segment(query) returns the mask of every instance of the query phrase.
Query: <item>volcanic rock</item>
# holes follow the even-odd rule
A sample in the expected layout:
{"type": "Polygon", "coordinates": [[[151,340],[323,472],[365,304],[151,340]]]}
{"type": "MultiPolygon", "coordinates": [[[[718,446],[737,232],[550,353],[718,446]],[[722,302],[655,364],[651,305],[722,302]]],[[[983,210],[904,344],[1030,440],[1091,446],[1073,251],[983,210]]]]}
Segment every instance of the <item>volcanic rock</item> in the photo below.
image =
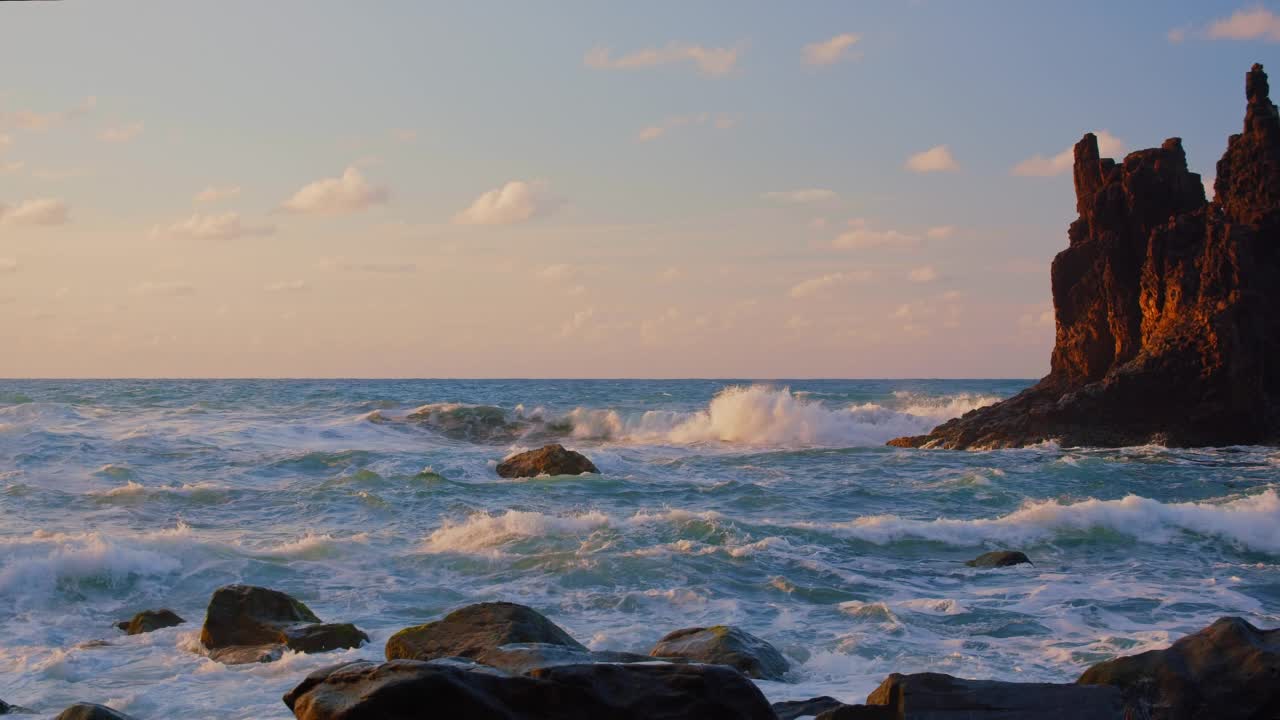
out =
{"type": "Polygon", "coordinates": [[[169,609],[161,609],[157,610],[146,610],[138,613],[131,619],[117,623],[117,627],[129,635],[148,633],[160,629],[184,624],[185,620],[169,609]]]}
{"type": "Polygon", "coordinates": [[[753,683],[734,670],[722,666],[653,664],[637,665],[596,664],[564,666],[542,669],[518,677],[468,670],[449,663],[396,660],[385,663],[357,662],[316,671],[283,698],[299,720],[343,720],[465,718],[477,720],[702,720],[775,720],[770,705],[753,683]]]}
{"type": "Polygon", "coordinates": [[[1074,149],[1074,180],[1079,217],[1069,226],[1069,246],[1054,258],[1051,274],[1056,333],[1050,373],[1034,386],[1009,399],[953,419],[922,436],[898,438],[888,444],[903,447],[970,448],[1020,447],[1051,440],[1067,446],[1120,446],[1152,443],[1185,447],[1280,443],[1280,218],[1280,120],[1261,64],[1246,75],[1247,106],[1243,132],[1230,137],[1227,150],[1217,165],[1214,201],[1207,203],[1200,175],[1189,172],[1180,138],[1170,138],[1160,147],[1132,152],[1120,163],[1099,156],[1096,136],[1087,133],[1074,149]]]}
{"type": "Polygon", "coordinates": [[[600,473],[595,465],[582,454],[566,449],[561,444],[550,444],[539,449],[518,454],[507,459],[498,464],[496,470],[499,476],[505,478],[528,478],[541,476],[580,475],[586,473],[600,473]]]}
{"type": "Polygon", "coordinates": [[[652,648],[650,655],[656,657],[682,658],[699,663],[726,665],[735,668],[749,677],[770,680],[781,680],[789,669],[789,664],[779,651],[766,641],[733,626],[718,625],[710,627],[697,627],[678,630],[666,635],[652,648]]]}
{"type": "Polygon", "coordinates": [[[231,585],[216,589],[210,601],[200,640],[210,652],[210,658],[230,664],[245,662],[267,662],[276,659],[283,647],[306,653],[321,652],[342,648],[358,647],[369,638],[352,624],[323,623],[305,604],[282,592],[260,587],[241,585],[231,585]]]}
{"type": "Polygon", "coordinates": [[[1280,717],[1280,629],[1264,631],[1237,617],[1223,617],[1207,628],[1178,640],[1171,647],[1107,661],[1089,668],[1077,681],[1082,685],[1108,685],[1122,689],[1129,716],[1151,720],[1192,720],[1202,718],[1221,720],[1251,720],[1280,717]]]}

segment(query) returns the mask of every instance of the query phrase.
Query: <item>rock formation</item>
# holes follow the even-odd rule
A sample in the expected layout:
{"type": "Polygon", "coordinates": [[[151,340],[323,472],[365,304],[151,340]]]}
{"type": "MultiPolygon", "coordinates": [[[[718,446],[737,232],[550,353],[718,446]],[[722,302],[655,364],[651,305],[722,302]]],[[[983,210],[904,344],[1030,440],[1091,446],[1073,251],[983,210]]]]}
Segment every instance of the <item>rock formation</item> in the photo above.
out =
{"type": "Polygon", "coordinates": [[[718,625],[710,627],[697,627],[678,630],[663,637],[651,650],[650,656],[664,658],[682,658],[694,662],[732,666],[749,677],[770,680],[781,680],[789,670],[789,663],[775,647],[766,641],[733,626],[718,625]]]}
{"type": "Polygon", "coordinates": [[[965,563],[968,567],[987,568],[998,568],[1009,567],[1021,564],[1030,564],[1034,565],[1024,553],[1017,551],[992,551],[981,555],[965,563]]]}
{"type": "Polygon", "coordinates": [[[1170,138],[1160,147],[1131,153],[1120,163],[1099,156],[1096,137],[1089,133],[1074,147],[1074,179],[1079,217],[1069,226],[1069,246],[1052,261],[1052,290],[1057,331],[1050,373],[1036,385],[1009,399],[945,423],[924,436],[898,438],[889,444],[904,447],[975,448],[1019,447],[1050,440],[1072,446],[1276,444],[1280,439],[1280,114],[1270,100],[1267,75],[1255,64],[1246,79],[1247,107],[1243,132],[1232,136],[1216,171],[1215,200],[1206,202],[1200,175],[1188,171],[1180,138],[1170,138]]]}
{"type": "Polygon", "coordinates": [[[579,475],[587,473],[595,474],[600,472],[591,461],[580,453],[565,449],[561,444],[551,444],[538,449],[514,455],[498,464],[495,470],[499,476],[505,478],[527,478],[540,476],[579,475]]]}
{"type": "Polygon", "coordinates": [[[169,609],[160,609],[158,610],[146,610],[138,613],[131,619],[117,623],[116,627],[130,635],[134,635],[146,633],[165,628],[184,624],[185,620],[169,609]]]}
{"type": "Polygon", "coordinates": [[[323,652],[341,648],[355,648],[368,641],[368,636],[350,623],[323,623],[305,604],[282,592],[260,587],[230,584],[215,591],[210,601],[200,638],[202,643],[210,652],[210,658],[228,665],[272,661],[280,657],[285,647],[303,653],[323,652]]]}

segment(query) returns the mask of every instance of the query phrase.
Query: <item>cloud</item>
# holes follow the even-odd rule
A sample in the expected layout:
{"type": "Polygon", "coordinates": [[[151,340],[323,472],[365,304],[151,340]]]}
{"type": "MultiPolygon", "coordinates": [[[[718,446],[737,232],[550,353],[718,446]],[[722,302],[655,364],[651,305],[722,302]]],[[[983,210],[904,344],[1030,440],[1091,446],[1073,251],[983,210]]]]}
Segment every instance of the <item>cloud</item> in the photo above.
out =
{"type": "Polygon", "coordinates": [[[1055,315],[1052,306],[1047,304],[1043,304],[1029,308],[1019,317],[1019,325],[1025,328],[1055,328],[1055,315]]]}
{"type": "Polygon", "coordinates": [[[321,179],[304,186],[282,204],[283,209],[293,212],[326,215],[344,214],[360,211],[388,201],[389,193],[387,188],[371,185],[357,167],[351,166],[346,169],[341,177],[321,179]]]}
{"type": "Polygon", "coordinates": [[[152,237],[160,237],[165,235],[180,236],[203,240],[230,240],[245,237],[264,237],[274,234],[275,226],[248,226],[243,223],[240,214],[233,212],[215,214],[194,214],[187,219],[173,224],[166,228],[157,227],[152,230],[152,237]]]}
{"type": "Polygon", "coordinates": [[[911,155],[905,163],[905,168],[913,172],[922,173],[953,171],[958,170],[959,167],[947,145],[938,145],[927,150],[911,155]]]}
{"type": "Polygon", "coordinates": [[[803,50],[805,62],[810,65],[821,66],[829,65],[844,59],[857,59],[860,55],[846,52],[862,39],[860,35],[855,33],[843,33],[826,40],[806,45],[803,50]]]}
{"type": "Polygon", "coordinates": [[[53,226],[67,223],[69,219],[69,208],[63,200],[51,198],[41,198],[26,201],[13,208],[6,209],[0,206],[0,220],[7,224],[53,226]]]}
{"type": "Polygon", "coordinates": [[[136,295],[147,296],[189,296],[195,294],[195,288],[192,284],[182,281],[147,281],[133,287],[130,292],[136,295]]]}
{"type": "Polygon", "coordinates": [[[8,273],[16,271],[20,266],[16,260],[11,258],[0,258],[0,273],[8,273]]]}
{"type": "Polygon", "coordinates": [[[839,235],[832,243],[832,247],[847,249],[861,249],[887,247],[914,247],[920,243],[919,237],[894,230],[875,230],[867,226],[866,221],[859,219],[849,221],[849,229],[839,235]]]}
{"type": "Polygon", "coordinates": [[[558,203],[550,194],[545,183],[538,181],[530,182],[517,180],[508,182],[500,188],[483,193],[467,208],[456,215],[453,220],[455,224],[472,225],[503,225],[524,222],[553,211],[558,203]]]}
{"type": "Polygon", "coordinates": [[[264,290],[271,292],[296,292],[305,290],[309,287],[304,280],[289,280],[287,281],[277,281],[264,286],[264,290]]]}
{"type": "Polygon", "coordinates": [[[10,135],[4,133],[0,133],[0,152],[5,151],[12,144],[12,139],[10,135]]]}
{"type": "Polygon", "coordinates": [[[545,280],[556,282],[562,282],[570,280],[577,276],[580,271],[577,267],[569,264],[560,263],[542,267],[538,272],[538,276],[545,280]]]}
{"type": "MultiPolygon", "coordinates": [[[[1045,177],[1058,175],[1071,171],[1074,161],[1074,146],[1067,148],[1050,158],[1037,154],[1019,163],[1011,169],[1011,174],[1021,176],[1045,177]]],[[[1125,150],[1125,142],[1105,130],[1095,131],[1098,142],[1100,156],[1113,157],[1122,155],[1125,150]]]]}
{"type": "Polygon", "coordinates": [[[662,123],[644,128],[638,133],[636,138],[637,142],[648,142],[661,137],[671,130],[681,127],[710,125],[716,129],[728,129],[734,127],[738,121],[737,117],[723,113],[715,114],[703,112],[691,115],[667,117],[662,123]]]}
{"type": "Polygon", "coordinates": [[[910,270],[908,274],[908,278],[911,282],[918,283],[931,283],[938,279],[939,275],[936,269],[931,266],[922,266],[910,270]]]}
{"type": "Polygon", "coordinates": [[[658,273],[656,278],[659,283],[666,284],[672,283],[684,277],[684,272],[680,267],[672,266],[664,269],[658,273]]]}
{"type": "Polygon", "coordinates": [[[128,124],[104,129],[99,133],[98,138],[104,142],[115,143],[125,143],[134,139],[142,133],[144,129],[143,123],[139,122],[134,122],[128,124]]]}
{"type": "Polygon", "coordinates": [[[600,69],[621,69],[625,70],[646,68],[669,64],[688,62],[696,65],[701,74],[711,77],[724,76],[733,70],[742,48],[710,48],[699,45],[672,42],[663,47],[646,48],[627,55],[613,57],[610,48],[598,46],[587,52],[584,57],[584,63],[589,67],[600,69]]]}
{"type": "Polygon", "coordinates": [[[578,333],[585,328],[595,314],[594,308],[587,308],[575,312],[571,318],[565,321],[562,325],[560,333],[562,337],[569,337],[578,333]]]}
{"type": "Polygon", "coordinates": [[[91,96],[72,108],[64,111],[38,112],[24,109],[0,115],[0,125],[8,126],[31,131],[42,131],[50,129],[69,120],[84,116],[93,110],[96,105],[96,98],[91,96]]]}
{"type": "Polygon", "coordinates": [[[847,273],[843,272],[832,273],[805,280],[793,286],[788,293],[790,297],[798,299],[815,295],[841,284],[857,281],[864,281],[870,278],[870,273],[865,271],[847,273]]]}
{"type": "Polygon", "coordinates": [[[321,268],[328,270],[348,271],[390,274],[416,272],[417,264],[411,263],[381,262],[355,262],[349,261],[344,258],[322,258],[320,262],[321,268]]]}
{"type": "Polygon", "coordinates": [[[1182,28],[1174,28],[1168,31],[1167,36],[1168,41],[1173,44],[1180,44],[1186,39],[1189,29],[1184,27],[1182,28]]]}
{"type": "Polygon", "coordinates": [[[817,188],[806,188],[788,191],[773,191],[762,193],[760,197],[764,200],[795,204],[808,204],[832,201],[838,198],[837,193],[829,189],[817,188]]]}
{"type": "Polygon", "coordinates": [[[929,239],[938,240],[947,239],[953,236],[957,227],[950,225],[938,226],[929,228],[926,232],[926,237],[929,239]]]}
{"type": "Polygon", "coordinates": [[[1207,199],[1211,201],[1215,198],[1216,193],[1215,188],[1216,177],[1203,177],[1202,181],[1207,199]]]}
{"type": "Polygon", "coordinates": [[[10,161],[12,162],[0,163],[0,173],[12,173],[22,171],[25,167],[25,162],[21,161],[10,161]]]}
{"type": "Polygon", "coordinates": [[[1244,40],[1255,40],[1260,39],[1270,42],[1280,42],[1280,17],[1261,5],[1245,10],[1237,10],[1228,18],[1216,20],[1207,28],[1207,36],[1211,39],[1244,40]]]}
{"type": "Polygon", "coordinates": [[[412,129],[398,128],[390,131],[392,138],[398,142],[405,143],[413,143],[418,139],[418,135],[417,131],[412,129]]]}
{"type": "Polygon", "coordinates": [[[238,186],[228,186],[222,187],[210,186],[194,195],[194,202],[202,204],[207,204],[217,202],[223,200],[237,198],[241,193],[241,188],[238,186]]]}

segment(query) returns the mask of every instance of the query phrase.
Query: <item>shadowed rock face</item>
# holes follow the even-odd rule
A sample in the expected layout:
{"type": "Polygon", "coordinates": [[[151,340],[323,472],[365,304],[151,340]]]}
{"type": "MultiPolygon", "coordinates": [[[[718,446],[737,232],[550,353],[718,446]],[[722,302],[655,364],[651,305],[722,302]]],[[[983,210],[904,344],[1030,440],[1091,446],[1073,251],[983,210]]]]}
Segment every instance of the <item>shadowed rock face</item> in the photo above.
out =
{"type": "Polygon", "coordinates": [[[158,610],[146,610],[138,613],[131,619],[117,623],[117,627],[129,635],[134,635],[152,632],[156,630],[183,624],[185,620],[169,609],[160,609],[158,610]]]}
{"type": "Polygon", "coordinates": [[[563,475],[580,475],[586,473],[598,473],[596,466],[582,454],[569,450],[558,444],[551,444],[538,449],[518,454],[499,463],[496,468],[497,475],[504,478],[529,478],[544,475],[554,476],[563,475]]]}
{"type": "Polygon", "coordinates": [[[726,665],[736,669],[749,677],[771,680],[781,680],[789,669],[789,664],[779,651],[767,642],[736,627],[719,625],[717,626],[688,628],[675,631],[662,638],[651,650],[650,656],[664,658],[681,658],[700,663],[726,665]]]}
{"type": "Polygon", "coordinates": [[[302,602],[282,592],[254,586],[230,585],[217,589],[211,598],[200,638],[212,659],[228,664],[274,661],[280,657],[284,647],[303,653],[323,652],[336,649],[358,647],[369,639],[366,635],[350,623],[324,623],[302,602]]]}
{"type": "Polygon", "coordinates": [[[1197,720],[1201,718],[1220,720],[1257,720],[1280,717],[1280,630],[1262,631],[1239,618],[1222,618],[1207,628],[1177,641],[1169,648],[1111,660],[1091,667],[1077,680],[1080,685],[1110,685],[1123,690],[1128,717],[1156,720],[1197,720]]]}
{"type": "Polygon", "coordinates": [[[101,705],[86,703],[78,703],[67,708],[57,716],[56,720],[132,720],[131,717],[101,705]]]}
{"type": "Polygon", "coordinates": [[[889,445],[908,447],[972,448],[1019,447],[1053,439],[1065,445],[1120,446],[1154,442],[1171,446],[1204,446],[1280,442],[1280,115],[1269,99],[1267,78],[1259,64],[1246,77],[1247,108],[1243,133],[1232,136],[1218,165],[1215,201],[1206,203],[1200,176],[1188,171],[1180,138],[1168,139],[1161,147],[1133,152],[1120,163],[1099,156],[1096,138],[1088,133],[1074,148],[1074,179],[1079,217],[1069,226],[1069,246],[1053,260],[1051,275],[1057,332],[1049,376],[1019,395],[947,422],[927,435],[895,439],[889,445]]]}

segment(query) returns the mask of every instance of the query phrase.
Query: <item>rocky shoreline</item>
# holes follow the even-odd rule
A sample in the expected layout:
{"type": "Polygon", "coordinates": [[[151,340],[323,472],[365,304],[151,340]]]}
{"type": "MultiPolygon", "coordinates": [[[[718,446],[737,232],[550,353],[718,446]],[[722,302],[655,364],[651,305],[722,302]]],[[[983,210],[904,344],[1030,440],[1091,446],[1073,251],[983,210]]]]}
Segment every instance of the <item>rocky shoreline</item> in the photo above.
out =
{"type": "MultiPolygon", "coordinates": [[[[1263,720],[1280,717],[1280,630],[1260,630],[1240,618],[1226,617],[1166,648],[1102,662],[1089,667],[1075,683],[1028,683],[964,679],[937,673],[891,674],[858,706],[827,697],[770,703],[751,678],[786,681],[790,670],[788,659],[766,640],[733,626],[686,628],[670,632],[646,653],[593,652],[535,609],[507,601],[465,605],[432,622],[399,631],[386,642],[383,660],[355,660],[331,666],[306,675],[282,700],[299,720],[362,720],[454,717],[501,720],[641,720],[795,720],[808,717],[827,720],[1063,720],[1074,718],[1105,720],[1263,720]]],[[[302,602],[275,589],[231,584],[213,592],[199,637],[208,658],[227,665],[278,661],[286,649],[302,653],[365,647],[370,638],[351,624],[324,623],[302,602]]],[[[128,634],[145,633],[184,622],[171,610],[147,610],[116,626],[128,634]]],[[[130,720],[129,716],[101,705],[79,702],[57,715],[58,720],[130,720]]],[[[0,715],[38,712],[0,701],[0,715]]]]}

